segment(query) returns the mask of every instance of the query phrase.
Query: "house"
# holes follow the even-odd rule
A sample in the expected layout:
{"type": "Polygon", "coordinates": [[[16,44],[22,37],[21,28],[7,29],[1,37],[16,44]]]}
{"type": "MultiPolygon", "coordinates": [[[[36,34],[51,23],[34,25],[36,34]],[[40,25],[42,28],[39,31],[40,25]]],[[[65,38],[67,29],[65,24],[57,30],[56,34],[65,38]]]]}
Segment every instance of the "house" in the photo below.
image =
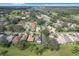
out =
{"type": "Polygon", "coordinates": [[[18,43],[22,37],[22,35],[17,35],[13,38],[12,43],[13,45],[14,43],[14,45],[18,43]]]}
{"type": "Polygon", "coordinates": [[[41,14],[43,15],[40,15],[44,18],[42,19],[46,21],[46,23],[49,23],[51,18],[49,16],[41,14]]]}
{"type": "Polygon", "coordinates": [[[37,15],[35,16],[39,19],[42,19],[46,21],[46,23],[49,23],[51,18],[49,16],[42,14],[41,15],[37,15]]]}
{"type": "Polygon", "coordinates": [[[6,25],[10,22],[6,21],[3,17],[1,20],[0,18],[0,32],[1,32],[5,31],[3,30],[5,25],[6,25]]]}
{"type": "Polygon", "coordinates": [[[23,40],[27,40],[28,36],[28,34],[23,34],[22,39],[21,37],[20,41],[23,40]]]}
{"type": "Polygon", "coordinates": [[[27,18],[24,16],[20,18],[23,20],[25,20],[27,18]]]}
{"type": "Polygon", "coordinates": [[[21,25],[21,26],[25,25],[26,22],[23,20],[22,20],[18,22],[19,23],[15,25],[21,25]]]}
{"type": "Polygon", "coordinates": [[[37,19],[41,19],[44,18],[40,15],[36,15],[37,19]]]}
{"type": "Polygon", "coordinates": [[[69,28],[72,24],[73,23],[67,23],[67,25],[69,28]]]}
{"type": "Polygon", "coordinates": [[[35,41],[39,44],[41,44],[42,42],[42,44],[46,42],[46,38],[44,34],[39,34],[35,36],[35,41]]]}
{"type": "Polygon", "coordinates": [[[58,38],[55,39],[57,40],[59,44],[62,44],[70,42],[74,42],[79,41],[79,37],[78,33],[72,32],[74,33],[68,33],[70,32],[66,33],[62,34],[64,33],[59,34],[61,33],[58,34],[58,38]]]}
{"type": "Polygon", "coordinates": [[[49,38],[54,38],[54,36],[55,35],[51,34],[50,33],[49,38]]]}
{"type": "Polygon", "coordinates": [[[55,28],[51,26],[47,26],[48,29],[50,33],[55,33],[56,29],[55,28]]]}
{"type": "Polygon", "coordinates": [[[40,36],[38,35],[35,36],[35,41],[39,44],[41,44],[41,40],[42,41],[40,36]]]}
{"type": "Polygon", "coordinates": [[[55,33],[56,31],[56,29],[52,27],[50,31],[50,33],[55,33]]]}
{"type": "Polygon", "coordinates": [[[37,23],[36,21],[33,21],[31,25],[32,25],[32,30],[34,31],[36,29],[37,23]]]}
{"type": "Polygon", "coordinates": [[[36,28],[36,32],[40,32],[41,29],[38,25],[36,28]]]}
{"type": "Polygon", "coordinates": [[[29,35],[27,41],[32,42],[34,41],[34,39],[33,35],[29,35]]]}
{"type": "Polygon", "coordinates": [[[7,22],[3,17],[1,20],[0,18],[0,26],[3,26],[8,24],[8,20],[7,22]]]}
{"type": "Polygon", "coordinates": [[[66,43],[65,39],[62,34],[58,34],[58,38],[55,39],[57,40],[59,44],[63,44],[66,43]]]}
{"type": "Polygon", "coordinates": [[[26,18],[30,17],[30,12],[25,12],[26,18]]]}
{"type": "Polygon", "coordinates": [[[74,28],[78,25],[77,24],[73,24],[69,27],[74,28]]]}
{"type": "Polygon", "coordinates": [[[79,32],[76,33],[77,39],[78,42],[79,40],[79,32]]]}
{"type": "Polygon", "coordinates": [[[0,16],[5,16],[9,14],[5,12],[0,12],[0,16]]]}
{"type": "Polygon", "coordinates": [[[13,35],[10,35],[5,38],[9,41],[7,42],[12,42],[12,41],[14,37],[13,35]]]}
{"type": "Polygon", "coordinates": [[[16,19],[21,19],[21,16],[16,16],[16,19]]]}
{"type": "Polygon", "coordinates": [[[41,26],[41,30],[45,30],[46,28],[46,26],[41,26]]]}
{"type": "Polygon", "coordinates": [[[77,33],[72,33],[68,34],[68,36],[71,40],[73,42],[79,41],[79,39],[77,33]]]}
{"type": "Polygon", "coordinates": [[[0,43],[4,43],[5,44],[9,43],[7,39],[6,40],[7,36],[8,35],[2,34],[0,34],[0,43]]]}
{"type": "Polygon", "coordinates": [[[25,15],[25,12],[21,12],[21,15],[25,15]]]}
{"type": "Polygon", "coordinates": [[[48,30],[51,30],[53,28],[51,26],[47,26],[48,30]]]}

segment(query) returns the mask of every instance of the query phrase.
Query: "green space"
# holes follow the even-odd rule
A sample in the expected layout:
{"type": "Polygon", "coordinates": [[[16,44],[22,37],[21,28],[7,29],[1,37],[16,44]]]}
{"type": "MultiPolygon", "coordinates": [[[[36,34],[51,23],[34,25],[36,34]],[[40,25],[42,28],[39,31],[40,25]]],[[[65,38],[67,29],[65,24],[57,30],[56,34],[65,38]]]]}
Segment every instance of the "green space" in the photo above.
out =
{"type": "MultiPolygon", "coordinates": [[[[76,51],[76,49],[74,50],[74,47],[79,46],[78,44],[74,43],[63,44],[63,45],[60,45],[60,49],[59,50],[50,50],[50,49],[46,49],[44,48],[44,50],[42,54],[39,54],[39,51],[37,55],[37,51],[36,52],[34,48],[36,48],[36,46],[34,46],[33,48],[32,47],[30,47],[24,50],[20,50],[20,49],[18,49],[17,47],[14,46],[12,46],[8,48],[7,47],[2,47],[2,46],[0,46],[0,55],[4,55],[4,56],[36,56],[36,55],[39,56],[39,55],[42,55],[42,56],[78,56],[79,55],[79,51],[78,50],[79,48],[77,49],[77,52],[73,52],[76,51]],[[33,50],[32,49],[33,49],[33,50]]],[[[42,45],[37,45],[40,46],[40,48],[42,48],[42,45]]]]}

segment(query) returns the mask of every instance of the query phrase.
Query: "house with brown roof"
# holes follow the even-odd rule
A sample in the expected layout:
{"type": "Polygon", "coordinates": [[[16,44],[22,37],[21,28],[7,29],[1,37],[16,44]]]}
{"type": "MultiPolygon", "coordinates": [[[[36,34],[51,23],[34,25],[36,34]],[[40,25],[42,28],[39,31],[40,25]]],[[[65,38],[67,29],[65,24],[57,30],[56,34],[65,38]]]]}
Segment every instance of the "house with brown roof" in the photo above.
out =
{"type": "Polygon", "coordinates": [[[29,35],[27,41],[32,42],[34,41],[34,39],[33,35],[29,35]]]}
{"type": "Polygon", "coordinates": [[[36,29],[37,23],[38,22],[34,21],[32,23],[32,30],[34,31],[36,29]]]}
{"type": "Polygon", "coordinates": [[[12,45],[13,43],[14,45],[19,42],[22,37],[22,35],[17,35],[17,37],[16,35],[12,41],[12,45]]]}

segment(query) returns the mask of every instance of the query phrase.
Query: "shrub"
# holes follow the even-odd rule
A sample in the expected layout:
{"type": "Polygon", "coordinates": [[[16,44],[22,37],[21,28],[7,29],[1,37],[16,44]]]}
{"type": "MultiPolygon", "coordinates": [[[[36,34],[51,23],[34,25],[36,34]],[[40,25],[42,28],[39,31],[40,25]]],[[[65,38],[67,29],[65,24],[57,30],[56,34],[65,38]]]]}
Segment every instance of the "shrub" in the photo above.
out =
{"type": "Polygon", "coordinates": [[[72,53],[79,54],[79,42],[77,42],[73,44],[75,45],[72,47],[72,53]]]}
{"type": "Polygon", "coordinates": [[[16,45],[16,47],[20,49],[20,50],[24,50],[28,48],[30,48],[31,51],[35,45],[31,42],[27,42],[26,40],[21,40],[23,41],[19,41],[16,45]]]}
{"type": "Polygon", "coordinates": [[[7,56],[8,50],[4,49],[0,49],[0,55],[5,56],[6,54],[7,56]]]}
{"type": "Polygon", "coordinates": [[[46,51],[45,47],[42,45],[36,45],[35,52],[37,55],[42,55],[44,51],[46,51]]]}
{"type": "Polygon", "coordinates": [[[11,43],[5,43],[7,44],[4,43],[0,44],[4,47],[5,47],[9,48],[11,45],[11,43]]]}
{"type": "Polygon", "coordinates": [[[21,50],[25,50],[27,46],[27,42],[24,40],[20,41],[19,41],[16,46],[17,47],[21,50]]]}

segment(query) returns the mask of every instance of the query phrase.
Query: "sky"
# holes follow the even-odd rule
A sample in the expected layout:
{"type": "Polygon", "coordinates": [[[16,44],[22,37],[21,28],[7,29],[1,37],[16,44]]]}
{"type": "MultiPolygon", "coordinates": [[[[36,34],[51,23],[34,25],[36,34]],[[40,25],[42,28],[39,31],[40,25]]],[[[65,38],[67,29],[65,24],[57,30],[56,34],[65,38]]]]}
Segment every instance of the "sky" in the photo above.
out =
{"type": "Polygon", "coordinates": [[[0,3],[0,6],[79,6],[79,3],[0,3]]]}

